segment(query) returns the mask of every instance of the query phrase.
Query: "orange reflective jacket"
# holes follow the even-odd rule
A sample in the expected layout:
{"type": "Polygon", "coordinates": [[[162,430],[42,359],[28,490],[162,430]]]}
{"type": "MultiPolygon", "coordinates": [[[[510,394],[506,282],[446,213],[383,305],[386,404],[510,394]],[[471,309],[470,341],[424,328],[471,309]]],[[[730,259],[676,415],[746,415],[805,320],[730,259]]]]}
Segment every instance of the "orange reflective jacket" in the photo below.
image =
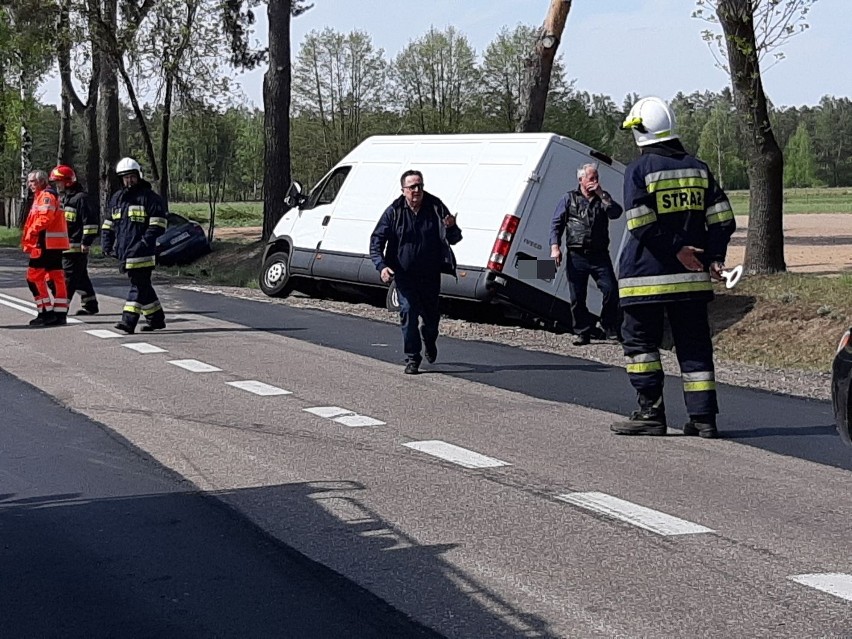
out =
{"type": "Polygon", "coordinates": [[[42,250],[65,250],[70,247],[65,216],[56,193],[53,189],[47,188],[35,193],[31,210],[25,224],[22,236],[22,249],[33,257],[38,257],[42,250]]]}

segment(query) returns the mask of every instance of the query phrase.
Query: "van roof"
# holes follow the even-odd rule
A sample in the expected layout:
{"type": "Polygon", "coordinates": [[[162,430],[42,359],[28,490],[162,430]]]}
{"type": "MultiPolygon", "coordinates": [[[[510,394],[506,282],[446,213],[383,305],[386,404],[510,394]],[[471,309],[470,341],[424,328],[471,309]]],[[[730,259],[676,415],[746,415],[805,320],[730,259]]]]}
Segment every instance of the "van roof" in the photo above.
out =
{"type": "Polygon", "coordinates": [[[405,144],[424,143],[434,144],[439,143],[502,142],[524,141],[528,142],[532,141],[541,143],[542,153],[551,141],[563,144],[585,154],[590,154],[604,161],[608,164],[621,164],[607,156],[589,147],[570,138],[549,132],[539,132],[537,133],[482,133],[436,134],[387,135],[376,135],[367,138],[347,154],[339,163],[357,162],[362,154],[368,154],[371,147],[386,145],[396,146],[405,144]]]}

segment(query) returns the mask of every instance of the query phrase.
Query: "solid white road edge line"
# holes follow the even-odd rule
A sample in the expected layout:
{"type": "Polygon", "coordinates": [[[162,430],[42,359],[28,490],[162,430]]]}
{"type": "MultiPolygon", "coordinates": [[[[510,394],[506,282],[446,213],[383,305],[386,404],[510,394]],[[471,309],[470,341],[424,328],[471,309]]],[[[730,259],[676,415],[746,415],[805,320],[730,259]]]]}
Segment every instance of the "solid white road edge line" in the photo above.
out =
{"type": "Polygon", "coordinates": [[[141,343],[126,343],[121,345],[124,347],[142,354],[165,353],[167,350],[148,343],[143,342],[141,343]]]}
{"type": "Polygon", "coordinates": [[[115,338],[119,338],[124,336],[124,334],[109,330],[103,329],[94,329],[90,330],[86,330],[85,333],[103,339],[115,338]]]}
{"type": "Polygon", "coordinates": [[[6,294],[0,293],[0,298],[1,298],[17,303],[21,304],[23,306],[36,310],[36,304],[31,300],[27,300],[19,298],[6,294]]]}
{"type": "Polygon", "coordinates": [[[404,446],[445,460],[470,469],[499,467],[511,465],[507,462],[486,456],[476,452],[439,440],[422,441],[405,443],[404,446]]]}
{"type": "Polygon", "coordinates": [[[709,533],[716,532],[709,528],[603,493],[597,492],[577,492],[559,495],[557,499],[600,514],[622,521],[664,536],[709,533]]]}
{"type": "Polygon", "coordinates": [[[236,381],[226,382],[226,384],[239,389],[261,396],[272,396],[289,395],[293,392],[283,389],[255,380],[236,381]]]}
{"type": "Polygon", "coordinates": [[[8,307],[28,314],[32,316],[37,316],[37,311],[33,308],[28,308],[11,302],[4,299],[0,299],[0,304],[8,307]]]}
{"type": "Polygon", "coordinates": [[[815,574],[809,574],[797,575],[789,577],[792,581],[821,591],[852,602],[852,575],[841,573],[817,573],[815,574]]]}
{"type": "MultiPolygon", "coordinates": [[[[33,316],[37,316],[36,305],[34,302],[22,299],[5,294],[0,293],[0,303],[11,308],[18,310],[33,316]],[[3,301],[4,299],[9,301],[3,301]]],[[[67,324],[79,324],[84,323],[80,320],[72,317],[67,317],[67,324]]]]}
{"type": "Polygon", "coordinates": [[[186,359],[182,360],[169,360],[168,363],[192,372],[200,373],[211,372],[220,372],[222,369],[200,361],[192,359],[186,359]]]}

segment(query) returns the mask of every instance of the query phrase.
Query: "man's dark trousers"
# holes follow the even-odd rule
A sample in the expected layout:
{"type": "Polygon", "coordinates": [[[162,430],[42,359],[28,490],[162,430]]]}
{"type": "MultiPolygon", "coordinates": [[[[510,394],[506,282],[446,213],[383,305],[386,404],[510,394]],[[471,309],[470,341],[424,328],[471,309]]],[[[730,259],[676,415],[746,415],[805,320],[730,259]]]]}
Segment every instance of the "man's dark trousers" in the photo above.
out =
{"type": "Polygon", "coordinates": [[[423,345],[429,350],[434,348],[437,340],[440,315],[439,302],[441,275],[440,272],[433,274],[396,274],[395,279],[399,302],[404,351],[407,361],[419,365],[422,359],[421,352],[423,345]],[[422,330],[419,326],[420,317],[423,321],[422,330]]]}
{"type": "Polygon", "coordinates": [[[89,276],[87,267],[88,261],[88,255],[83,253],[67,253],[63,255],[62,266],[65,273],[67,292],[69,303],[70,304],[75,292],[79,290],[81,297],[81,302],[84,308],[97,308],[97,300],[93,286],[89,276]]]}
{"type": "Polygon", "coordinates": [[[133,327],[137,325],[140,315],[144,315],[149,324],[157,325],[165,322],[165,316],[163,310],[151,281],[153,268],[141,268],[139,269],[128,269],[127,273],[131,286],[123,310],[121,322],[127,326],[133,327]]]}
{"type": "Polygon", "coordinates": [[[620,323],[619,318],[619,300],[617,283],[612,263],[608,251],[585,251],[568,248],[568,272],[574,328],[574,333],[579,335],[591,333],[597,321],[587,308],[587,291],[591,275],[601,293],[603,298],[600,322],[604,331],[618,331],[620,323]]]}

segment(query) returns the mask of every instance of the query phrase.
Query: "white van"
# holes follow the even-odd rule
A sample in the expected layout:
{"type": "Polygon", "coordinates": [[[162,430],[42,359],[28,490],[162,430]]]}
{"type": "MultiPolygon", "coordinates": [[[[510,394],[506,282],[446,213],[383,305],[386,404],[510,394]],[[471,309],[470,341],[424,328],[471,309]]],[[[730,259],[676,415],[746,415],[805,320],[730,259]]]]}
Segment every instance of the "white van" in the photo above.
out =
{"type": "MultiPolygon", "coordinates": [[[[601,186],[621,202],[624,166],[601,153],[565,137],[546,133],[377,136],[366,139],[320,180],[307,197],[301,196],[301,185],[294,183],[295,194],[290,197],[291,208],[278,222],[266,248],[260,280],[262,291],[271,296],[287,295],[298,277],[335,283],[386,288],[369,257],[370,236],[383,211],[401,194],[399,178],[406,169],[421,170],[427,191],[440,198],[457,218],[464,239],[453,247],[458,265],[458,278],[443,275],[441,294],[446,297],[506,304],[543,321],[569,328],[571,323],[569,288],[564,266],[554,272],[549,243],[550,227],[556,205],[566,191],[577,188],[576,170],[585,163],[598,162],[601,186]]],[[[611,223],[611,253],[615,261],[625,225],[624,216],[611,223]]],[[[588,303],[593,313],[600,305],[600,293],[590,284],[588,303]]],[[[393,284],[387,302],[393,308],[393,284]]]]}

